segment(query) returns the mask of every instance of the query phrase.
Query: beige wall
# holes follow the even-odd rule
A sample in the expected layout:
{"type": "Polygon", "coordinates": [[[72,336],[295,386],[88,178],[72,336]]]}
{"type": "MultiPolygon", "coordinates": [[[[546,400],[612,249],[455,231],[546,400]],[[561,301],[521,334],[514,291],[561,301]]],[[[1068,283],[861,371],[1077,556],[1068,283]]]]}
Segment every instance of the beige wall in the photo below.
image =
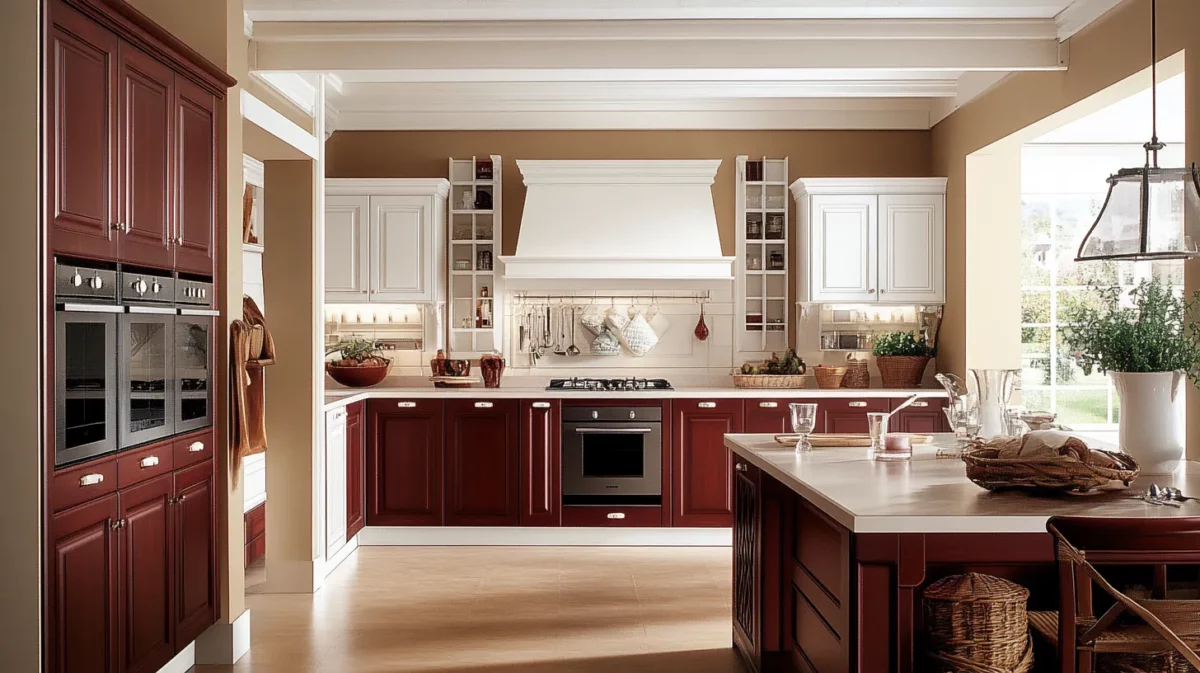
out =
{"type": "Polygon", "coordinates": [[[5,288],[2,303],[5,324],[0,337],[5,353],[21,354],[7,359],[4,376],[5,384],[0,390],[0,425],[5,431],[0,447],[0,526],[5,538],[0,566],[0,668],[13,671],[38,671],[40,659],[40,594],[42,461],[39,352],[41,340],[40,238],[39,119],[40,34],[39,0],[6,0],[0,16],[0,57],[6,68],[5,93],[0,99],[0,146],[5,147],[0,162],[0,201],[5,204],[4,246],[0,247],[0,284],[5,288]]]}
{"type": "MultiPolygon", "coordinates": [[[[1149,0],[1129,0],[1070,40],[1070,65],[1066,72],[1015,73],[935,126],[932,133],[932,171],[949,178],[947,200],[947,279],[970,278],[965,265],[973,263],[967,247],[971,240],[967,225],[967,156],[1020,131],[1138,73],[1149,65],[1149,0]]],[[[1194,66],[1200,59],[1200,3],[1193,0],[1159,0],[1159,54],[1162,59],[1187,48],[1191,67],[1186,70],[1189,104],[1186,110],[1189,157],[1196,158],[1200,147],[1200,69],[1194,66]]],[[[972,363],[980,343],[969,338],[968,317],[972,311],[986,311],[987,306],[976,306],[966,283],[948,282],[946,318],[940,338],[939,367],[960,373],[972,363]]],[[[1189,283],[1195,283],[1195,262],[1188,264],[1189,283]]],[[[1009,226],[1019,228],[1019,220],[1014,219],[1009,226]]],[[[1098,105],[1094,100],[1081,107],[1098,105]]]]}

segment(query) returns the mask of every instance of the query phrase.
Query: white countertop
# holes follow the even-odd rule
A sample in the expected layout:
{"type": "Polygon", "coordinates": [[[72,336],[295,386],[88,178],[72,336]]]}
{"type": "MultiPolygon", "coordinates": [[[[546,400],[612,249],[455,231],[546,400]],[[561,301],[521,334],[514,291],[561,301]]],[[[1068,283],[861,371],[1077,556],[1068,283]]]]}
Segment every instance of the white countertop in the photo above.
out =
{"type": "Polygon", "coordinates": [[[1148,518],[1200,516],[1200,502],[1188,502],[1178,508],[1151,505],[1129,498],[1153,482],[1177,487],[1187,495],[1200,495],[1200,463],[1187,460],[1173,476],[1140,477],[1129,489],[1089,495],[1036,495],[1019,491],[990,492],[967,480],[962,460],[936,457],[936,445],[954,446],[953,435],[936,435],[934,445],[916,446],[911,462],[880,462],[869,459],[865,448],[817,448],[799,455],[792,448],[778,445],[770,434],[734,434],[725,436],[725,444],[736,454],[793,490],[838,522],[856,533],[1010,533],[1045,532],[1046,520],[1053,515],[1148,518]]]}
{"type": "Polygon", "coordinates": [[[325,411],[334,409],[360,400],[376,398],[396,399],[400,398],[513,399],[638,399],[746,398],[757,399],[768,398],[793,399],[838,398],[862,399],[869,398],[905,398],[912,394],[945,399],[947,395],[943,389],[749,389],[727,387],[684,387],[667,391],[618,392],[610,391],[549,391],[542,387],[514,387],[486,388],[481,386],[467,388],[401,387],[376,387],[363,389],[325,388],[325,411]]]}

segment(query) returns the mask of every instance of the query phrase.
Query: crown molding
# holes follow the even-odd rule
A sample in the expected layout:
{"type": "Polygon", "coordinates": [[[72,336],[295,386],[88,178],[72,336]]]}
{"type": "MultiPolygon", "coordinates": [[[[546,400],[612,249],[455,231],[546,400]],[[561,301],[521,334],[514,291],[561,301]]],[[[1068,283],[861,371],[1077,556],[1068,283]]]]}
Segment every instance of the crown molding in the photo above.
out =
{"type": "Polygon", "coordinates": [[[248,155],[243,154],[243,172],[244,182],[248,184],[263,188],[265,183],[264,174],[264,163],[248,155]]]}
{"type": "Polygon", "coordinates": [[[822,194],[944,194],[946,190],[947,178],[799,178],[791,184],[790,189],[795,199],[800,199],[807,195],[822,194]]]}
{"type": "Polygon", "coordinates": [[[525,160],[517,159],[516,163],[526,185],[543,184],[695,184],[712,185],[722,160],[718,159],[706,160],[525,160]]]}

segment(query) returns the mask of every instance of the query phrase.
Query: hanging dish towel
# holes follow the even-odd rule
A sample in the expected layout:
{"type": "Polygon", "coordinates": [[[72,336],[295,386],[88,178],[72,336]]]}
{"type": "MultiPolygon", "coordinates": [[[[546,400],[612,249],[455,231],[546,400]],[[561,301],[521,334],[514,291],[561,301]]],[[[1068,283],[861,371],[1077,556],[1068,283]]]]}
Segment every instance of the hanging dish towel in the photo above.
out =
{"type": "Polygon", "coordinates": [[[267,445],[265,426],[265,383],[263,367],[274,363],[275,352],[274,343],[261,312],[252,298],[245,296],[243,302],[243,319],[234,321],[230,326],[231,392],[232,403],[231,416],[232,438],[230,449],[232,470],[235,479],[242,460],[245,456],[265,452],[267,445]]]}

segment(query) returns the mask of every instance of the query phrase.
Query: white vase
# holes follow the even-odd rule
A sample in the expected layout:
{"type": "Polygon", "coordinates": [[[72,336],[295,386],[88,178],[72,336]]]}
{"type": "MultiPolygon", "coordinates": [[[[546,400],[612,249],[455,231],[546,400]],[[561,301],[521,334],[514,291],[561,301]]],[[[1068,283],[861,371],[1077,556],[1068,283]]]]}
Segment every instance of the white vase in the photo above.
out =
{"type": "Polygon", "coordinates": [[[1161,475],[1173,473],[1184,455],[1184,406],[1183,383],[1186,377],[1184,371],[1143,373],[1110,372],[1120,399],[1119,442],[1121,450],[1134,458],[1140,466],[1142,475],[1161,475]]]}

